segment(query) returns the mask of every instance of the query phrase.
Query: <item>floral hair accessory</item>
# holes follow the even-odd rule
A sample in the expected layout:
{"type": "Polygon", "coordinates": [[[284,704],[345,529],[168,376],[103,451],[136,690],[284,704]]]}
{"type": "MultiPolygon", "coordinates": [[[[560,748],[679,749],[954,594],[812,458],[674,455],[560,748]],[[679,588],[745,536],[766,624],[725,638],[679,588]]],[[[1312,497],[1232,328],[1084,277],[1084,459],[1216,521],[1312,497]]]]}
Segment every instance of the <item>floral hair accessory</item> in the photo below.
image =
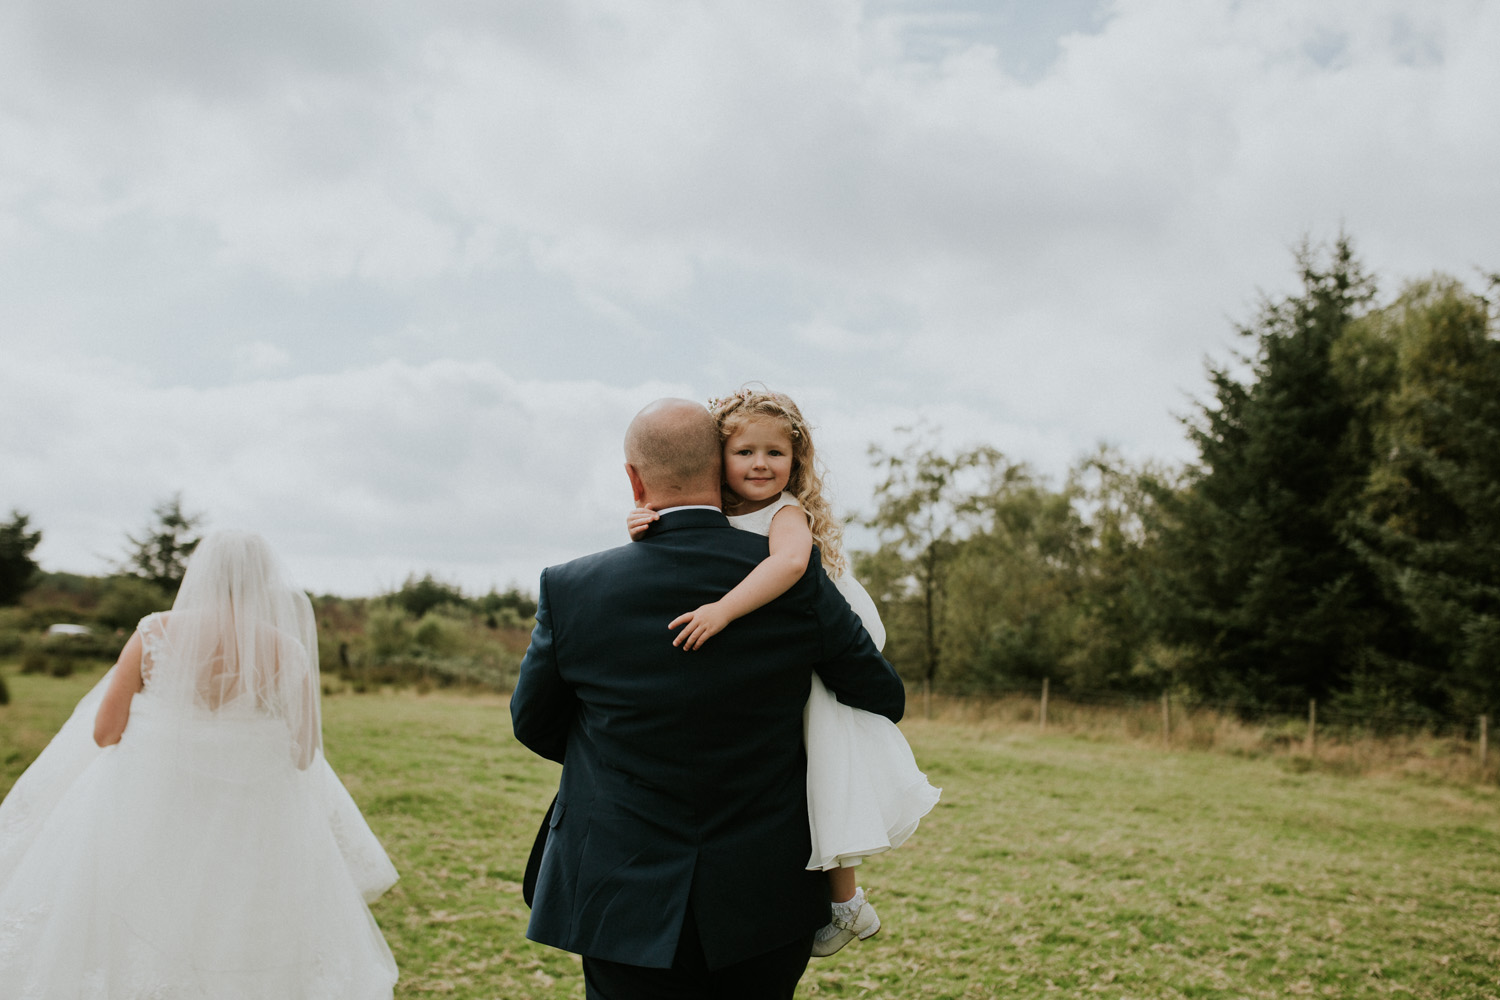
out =
{"type": "Polygon", "coordinates": [[[749,388],[742,388],[727,396],[710,398],[708,405],[710,410],[715,413],[721,413],[737,404],[741,404],[750,400],[754,394],[749,388]]]}
{"type": "Polygon", "coordinates": [[[786,422],[790,436],[795,440],[804,436],[803,419],[795,404],[783,394],[774,392],[759,383],[751,383],[728,395],[709,399],[709,410],[722,425],[733,414],[741,416],[780,418],[786,422]]]}

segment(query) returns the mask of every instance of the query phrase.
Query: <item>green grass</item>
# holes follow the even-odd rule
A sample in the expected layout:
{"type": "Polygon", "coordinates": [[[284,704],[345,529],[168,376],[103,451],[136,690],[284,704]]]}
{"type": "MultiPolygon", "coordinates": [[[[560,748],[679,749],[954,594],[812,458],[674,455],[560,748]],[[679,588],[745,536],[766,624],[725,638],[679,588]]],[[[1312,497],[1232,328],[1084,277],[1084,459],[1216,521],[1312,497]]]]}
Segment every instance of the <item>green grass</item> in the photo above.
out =
{"type": "MultiPolygon", "coordinates": [[[[907,846],[867,864],[863,879],[886,924],[878,938],[811,965],[798,996],[862,998],[1092,996],[1112,998],[1500,997],[1500,800],[1493,787],[1415,779],[1354,777],[1275,758],[1257,759],[1035,733],[1033,727],[912,720],[903,728],[944,799],[907,846]]],[[[518,881],[537,821],[555,785],[556,769],[513,743],[503,698],[372,693],[326,699],[327,753],[401,871],[402,881],[373,908],[403,971],[397,997],[509,1000],[583,996],[578,959],[525,941],[518,881]]],[[[0,788],[8,788],[93,678],[18,677],[7,670],[13,704],[0,709],[0,788]]]]}

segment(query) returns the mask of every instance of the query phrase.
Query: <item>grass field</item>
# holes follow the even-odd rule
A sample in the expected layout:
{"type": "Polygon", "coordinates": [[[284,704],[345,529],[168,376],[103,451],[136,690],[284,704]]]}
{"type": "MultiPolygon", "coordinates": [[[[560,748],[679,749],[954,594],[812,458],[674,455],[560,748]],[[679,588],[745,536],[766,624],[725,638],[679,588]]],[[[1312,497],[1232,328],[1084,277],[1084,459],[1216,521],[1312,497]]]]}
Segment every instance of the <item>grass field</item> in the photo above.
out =
{"type": "MultiPolygon", "coordinates": [[[[1500,997],[1500,798],[1492,786],[1402,777],[1362,777],[1299,766],[1295,759],[1165,750],[1142,743],[1039,734],[1031,725],[913,720],[902,726],[944,800],[908,845],[867,865],[865,883],[886,924],[879,937],[810,966],[798,997],[949,998],[1096,996],[1109,998],[1500,997]]],[[[556,769],[513,743],[502,697],[390,694],[339,695],[324,702],[327,754],[390,852],[403,878],[373,909],[403,970],[397,997],[490,1000],[583,997],[579,960],[526,942],[518,882],[538,819],[555,786],[556,769]]],[[[24,677],[5,671],[13,702],[0,710],[0,789],[7,789],[94,678],[24,677]]]]}

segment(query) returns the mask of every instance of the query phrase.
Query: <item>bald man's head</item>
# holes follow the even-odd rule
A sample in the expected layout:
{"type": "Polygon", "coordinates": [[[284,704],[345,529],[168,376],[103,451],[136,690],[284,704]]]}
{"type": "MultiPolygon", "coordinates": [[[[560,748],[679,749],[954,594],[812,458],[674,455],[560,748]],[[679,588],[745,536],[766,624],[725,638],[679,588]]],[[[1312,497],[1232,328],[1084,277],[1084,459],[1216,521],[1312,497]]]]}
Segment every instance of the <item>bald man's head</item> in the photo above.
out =
{"type": "Polygon", "coordinates": [[[716,421],[704,405],[685,399],[666,398],[655,401],[641,410],[631,422],[625,437],[626,464],[639,479],[647,502],[654,506],[670,506],[682,503],[719,504],[721,449],[716,421]]]}

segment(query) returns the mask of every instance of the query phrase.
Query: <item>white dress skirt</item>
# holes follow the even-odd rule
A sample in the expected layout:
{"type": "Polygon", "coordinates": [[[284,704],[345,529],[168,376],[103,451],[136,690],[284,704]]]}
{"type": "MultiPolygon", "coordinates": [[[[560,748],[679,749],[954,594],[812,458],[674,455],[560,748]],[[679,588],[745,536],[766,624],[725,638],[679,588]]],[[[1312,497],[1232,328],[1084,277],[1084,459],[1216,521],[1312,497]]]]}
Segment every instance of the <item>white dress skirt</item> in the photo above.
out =
{"type": "MultiPolygon", "coordinates": [[[[808,760],[807,791],[812,851],[806,868],[822,870],[858,865],[864,858],[904,844],[938,800],[942,790],[929,785],[899,727],[884,717],[840,703],[814,673],[810,696],[804,714],[804,735],[808,760]]],[[[886,635],[873,600],[851,573],[829,576],[860,618],[877,647],[883,647],[886,635]]],[[[773,516],[785,506],[800,506],[794,497],[784,492],[778,500],[760,511],[728,518],[733,526],[767,536],[773,516]]]]}
{"type": "Polygon", "coordinates": [[[280,720],[262,715],[165,718],[173,710],[146,690],[133,697],[126,734],[117,745],[100,750],[92,741],[94,717],[110,677],[105,676],[0,804],[0,997],[9,1000],[388,1000],[398,968],[367,906],[396,880],[396,870],[320,751],[306,771],[295,768],[287,753],[287,730],[280,720]]]}

